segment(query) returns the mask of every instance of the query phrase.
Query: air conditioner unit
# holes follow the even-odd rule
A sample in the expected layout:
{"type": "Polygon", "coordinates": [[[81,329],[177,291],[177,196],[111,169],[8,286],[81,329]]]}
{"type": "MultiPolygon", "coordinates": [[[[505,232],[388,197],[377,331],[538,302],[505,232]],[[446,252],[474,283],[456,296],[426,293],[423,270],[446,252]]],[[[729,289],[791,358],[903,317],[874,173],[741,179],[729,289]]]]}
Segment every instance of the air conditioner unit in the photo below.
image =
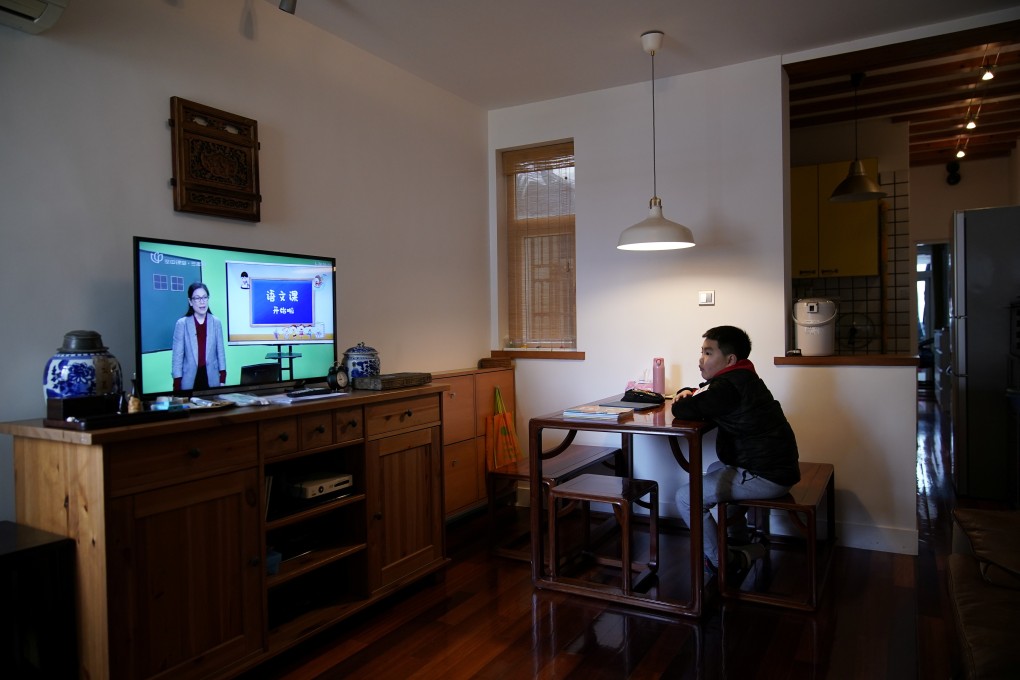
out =
{"type": "Polygon", "coordinates": [[[0,0],[0,23],[30,33],[39,33],[53,26],[64,10],[70,0],[0,0]]]}

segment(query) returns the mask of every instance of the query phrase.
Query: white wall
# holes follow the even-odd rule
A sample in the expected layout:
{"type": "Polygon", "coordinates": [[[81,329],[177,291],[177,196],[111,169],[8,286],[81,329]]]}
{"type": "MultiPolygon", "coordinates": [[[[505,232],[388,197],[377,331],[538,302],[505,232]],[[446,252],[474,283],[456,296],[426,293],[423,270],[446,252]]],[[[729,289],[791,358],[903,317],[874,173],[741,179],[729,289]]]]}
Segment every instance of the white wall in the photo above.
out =
{"type": "Polygon", "coordinates": [[[964,158],[960,163],[960,183],[950,186],[946,181],[947,173],[945,165],[935,165],[912,168],[910,172],[911,204],[910,214],[911,238],[914,243],[932,243],[947,242],[951,240],[953,211],[960,210],[993,207],[1015,204],[1012,190],[1014,183],[1012,168],[1014,164],[1011,158],[968,161],[964,158]]]}
{"type": "MultiPolygon", "coordinates": [[[[576,158],[578,337],[586,361],[517,360],[518,428],[526,438],[528,418],[621,391],[626,382],[650,370],[652,356],[666,357],[668,389],[698,383],[697,357],[703,331],[712,326],[731,323],[746,328],[755,346],[750,357],[785,408],[798,435],[803,459],[837,464],[837,500],[842,540],[846,545],[910,553],[916,552],[914,497],[914,377],[912,368],[848,369],[773,366],[773,357],[785,353],[787,320],[784,169],[787,164],[781,61],[775,58],[656,81],[658,188],[666,217],[690,226],[698,243],[694,249],[657,253],[625,253],[614,248],[621,230],[645,217],[652,190],[650,127],[650,84],[646,83],[491,112],[489,119],[490,173],[490,230],[496,235],[496,156],[499,149],[563,138],[574,138],[576,158]],[[717,303],[712,307],[698,307],[698,290],[715,290],[717,303]]],[[[637,439],[637,474],[659,480],[664,514],[676,515],[671,501],[682,475],[663,442],[637,439]]],[[[714,454],[714,436],[707,449],[714,454]]]]}
{"type": "MultiPolygon", "coordinates": [[[[472,367],[489,349],[485,160],[486,119],[484,111],[352,47],[265,2],[230,0],[207,2],[94,0],[71,3],[54,29],[35,36],[0,26],[0,291],[0,315],[9,321],[3,344],[6,361],[0,384],[0,422],[44,415],[41,381],[44,364],[70,329],[99,331],[129,377],[133,371],[131,237],[141,235],[338,256],[340,350],[363,341],[379,350],[384,372],[472,367]],[[172,210],[169,99],[175,95],[258,120],[263,220],[258,224],[177,213],[172,210]]],[[[14,519],[11,438],[0,436],[0,519],[14,519]]]]}

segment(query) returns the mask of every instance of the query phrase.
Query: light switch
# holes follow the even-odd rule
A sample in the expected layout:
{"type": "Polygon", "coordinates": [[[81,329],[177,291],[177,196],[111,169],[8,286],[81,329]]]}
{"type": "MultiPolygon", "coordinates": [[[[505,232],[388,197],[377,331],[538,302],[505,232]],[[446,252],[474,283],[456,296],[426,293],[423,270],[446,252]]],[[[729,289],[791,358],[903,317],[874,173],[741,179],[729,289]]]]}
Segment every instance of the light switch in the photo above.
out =
{"type": "Polygon", "coordinates": [[[715,290],[708,290],[706,291],[699,291],[698,296],[698,304],[701,306],[711,306],[715,304],[715,290]]]}

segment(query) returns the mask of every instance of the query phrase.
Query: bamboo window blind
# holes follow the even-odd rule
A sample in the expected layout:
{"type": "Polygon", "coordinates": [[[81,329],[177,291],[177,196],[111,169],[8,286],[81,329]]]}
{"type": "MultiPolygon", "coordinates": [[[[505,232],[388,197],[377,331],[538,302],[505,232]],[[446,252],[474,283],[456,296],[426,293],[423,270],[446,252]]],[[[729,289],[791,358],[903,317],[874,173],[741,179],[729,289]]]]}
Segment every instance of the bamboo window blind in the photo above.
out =
{"type": "Polygon", "coordinates": [[[575,205],[574,200],[574,155],[572,142],[505,151],[502,156],[506,188],[507,267],[508,275],[508,348],[576,349],[575,205]]]}

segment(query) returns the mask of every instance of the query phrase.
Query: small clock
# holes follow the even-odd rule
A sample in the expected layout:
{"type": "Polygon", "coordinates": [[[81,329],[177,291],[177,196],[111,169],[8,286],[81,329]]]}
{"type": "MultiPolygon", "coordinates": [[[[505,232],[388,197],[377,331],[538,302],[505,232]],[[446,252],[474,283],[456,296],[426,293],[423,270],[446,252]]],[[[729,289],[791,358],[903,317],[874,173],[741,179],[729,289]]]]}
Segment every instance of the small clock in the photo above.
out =
{"type": "Polygon", "coordinates": [[[327,382],[331,388],[335,391],[346,389],[349,384],[349,378],[346,369],[341,362],[335,362],[329,370],[327,377],[327,382]]]}

